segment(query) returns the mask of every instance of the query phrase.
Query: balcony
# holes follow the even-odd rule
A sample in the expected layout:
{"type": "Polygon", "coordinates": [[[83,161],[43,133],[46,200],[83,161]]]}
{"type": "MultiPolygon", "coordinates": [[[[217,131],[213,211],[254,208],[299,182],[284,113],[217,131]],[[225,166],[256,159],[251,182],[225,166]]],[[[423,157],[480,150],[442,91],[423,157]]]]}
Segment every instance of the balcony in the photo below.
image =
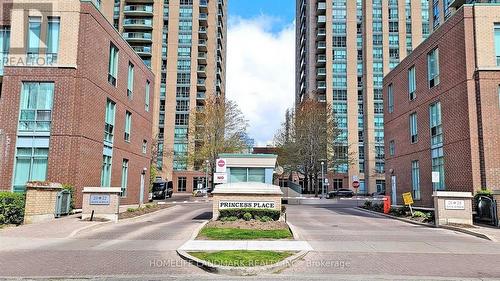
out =
{"type": "Polygon", "coordinates": [[[206,39],[208,38],[207,33],[207,27],[203,26],[200,26],[198,32],[198,34],[199,38],[206,39]]]}
{"type": "Polygon", "coordinates": [[[199,4],[200,12],[207,13],[208,11],[208,1],[206,0],[200,0],[199,4]]]}
{"type": "Polygon", "coordinates": [[[152,29],[152,20],[150,19],[133,19],[127,18],[129,19],[124,19],[123,23],[123,27],[127,29],[148,29],[148,30],[152,29]]]}
{"type": "Polygon", "coordinates": [[[202,64],[205,65],[207,64],[207,53],[203,52],[198,52],[198,64],[202,64]]]}
{"type": "Polygon", "coordinates": [[[206,93],[204,92],[197,92],[196,99],[199,100],[204,100],[206,97],[206,93]]]}
{"type": "Polygon", "coordinates": [[[199,16],[199,22],[200,26],[207,26],[208,24],[208,14],[206,13],[200,13],[199,16]]]}
{"type": "Polygon", "coordinates": [[[325,53],[326,49],[326,42],[324,41],[319,41],[317,44],[317,49],[318,53],[325,53]]]}
{"type": "Polygon", "coordinates": [[[124,32],[123,35],[124,39],[125,39],[130,42],[152,43],[152,35],[151,33],[141,32],[124,32]]]}
{"type": "Polygon", "coordinates": [[[325,92],[326,90],[326,82],[324,81],[318,81],[317,84],[317,90],[320,92],[325,92]]]}
{"type": "Polygon", "coordinates": [[[320,80],[325,78],[326,76],[326,68],[318,68],[317,71],[317,79],[320,80]]]}
{"type": "Polygon", "coordinates": [[[317,39],[320,40],[324,40],[326,36],[326,28],[318,28],[317,33],[317,39]]]}
{"type": "Polygon", "coordinates": [[[198,65],[197,69],[197,73],[198,77],[206,78],[207,77],[206,72],[206,66],[204,65],[198,65]]]}
{"type": "Polygon", "coordinates": [[[197,89],[203,91],[207,90],[206,89],[206,80],[204,79],[197,79],[197,89]]]}
{"type": "Polygon", "coordinates": [[[316,63],[317,65],[321,65],[322,66],[326,64],[326,55],[322,54],[318,55],[317,56],[316,63]]]}
{"type": "Polygon", "coordinates": [[[319,15],[317,19],[317,22],[319,26],[324,27],[326,23],[326,16],[322,15],[319,15]]]}
{"type": "Polygon", "coordinates": [[[144,56],[150,56],[152,55],[151,51],[151,47],[149,46],[132,46],[133,50],[139,55],[144,56]]]}
{"type": "Polygon", "coordinates": [[[208,51],[207,50],[207,40],[203,39],[199,39],[198,42],[198,50],[204,52],[208,51]]]}
{"type": "Polygon", "coordinates": [[[126,5],[124,8],[124,13],[125,15],[144,16],[153,16],[153,6],[147,5],[126,5]]]}
{"type": "Polygon", "coordinates": [[[317,12],[318,14],[323,15],[326,13],[326,2],[318,2],[317,8],[317,12]]]}

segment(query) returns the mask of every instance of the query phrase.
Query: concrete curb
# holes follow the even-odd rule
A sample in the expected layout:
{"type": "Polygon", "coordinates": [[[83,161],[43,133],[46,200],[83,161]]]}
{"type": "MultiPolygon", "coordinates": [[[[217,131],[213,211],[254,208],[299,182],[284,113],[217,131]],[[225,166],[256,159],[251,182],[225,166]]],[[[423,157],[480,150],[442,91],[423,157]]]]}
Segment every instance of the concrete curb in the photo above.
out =
{"type": "Polygon", "coordinates": [[[296,231],[296,227],[292,224],[290,222],[286,221],[287,224],[291,233],[292,233],[294,241],[295,240],[300,240],[300,237],[297,230],[296,231]]]}
{"type": "Polygon", "coordinates": [[[358,207],[357,209],[365,212],[374,214],[391,218],[405,222],[418,225],[434,228],[440,228],[459,232],[480,238],[487,240],[493,241],[494,242],[498,242],[493,238],[485,234],[473,231],[473,230],[462,228],[446,225],[441,225],[438,227],[425,223],[423,223],[404,218],[402,218],[390,215],[369,210],[358,207]]]}
{"type": "Polygon", "coordinates": [[[150,216],[156,214],[161,211],[172,210],[173,210],[180,207],[179,205],[174,205],[174,206],[157,210],[153,212],[148,213],[134,217],[122,219],[119,219],[118,222],[127,222],[132,221],[138,219],[144,218],[148,216],[150,216]]]}
{"type": "Polygon", "coordinates": [[[198,227],[193,233],[190,238],[190,240],[195,240],[201,230],[210,220],[208,220],[204,222],[198,226],[198,227]]]}
{"type": "Polygon", "coordinates": [[[438,227],[450,230],[459,232],[470,235],[487,240],[488,240],[495,242],[499,242],[494,239],[494,238],[482,233],[476,232],[470,229],[461,228],[447,225],[442,225],[438,227]]]}
{"type": "Polygon", "coordinates": [[[96,224],[88,225],[75,230],[70,233],[66,238],[71,238],[75,236],[80,232],[86,230],[96,228],[98,228],[105,225],[112,223],[112,221],[108,221],[104,222],[100,222],[96,224]]]}
{"type": "Polygon", "coordinates": [[[274,273],[282,270],[290,266],[297,260],[305,256],[309,251],[301,251],[277,263],[270,265],[251,267],[238,267],[222,266],[211,263],[197,258],[191,255],[187,252],[182,250],[177,250],[177,252],[182,258],[199,267],[205,270],[213,273],[236,276],[247,276],[256,275],[260,273],[274,273]]]}

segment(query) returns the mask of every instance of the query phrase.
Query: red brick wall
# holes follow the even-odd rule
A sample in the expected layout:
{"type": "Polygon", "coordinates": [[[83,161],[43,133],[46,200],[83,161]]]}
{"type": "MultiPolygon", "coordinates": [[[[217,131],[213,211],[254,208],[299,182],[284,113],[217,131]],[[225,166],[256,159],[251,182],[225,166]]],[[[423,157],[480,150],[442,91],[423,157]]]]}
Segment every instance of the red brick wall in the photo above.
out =
{"type": "Polygon", "coordinates": [[[411,191],[411,161],[419,159],[420,175],[421,200],[415,202],[416,205],[433,206],[432,198],[431,159],[429,117],[429,106],[438,100],[441,104],[442,116],[443,140],[446,190],[459,191],[474,191],[472,163],[471,138],[478,138],[470,127],[471,120],[475,120],[475,116],[469,112],[469,97],[475,93],[473,73],[466,67],[474,58],[473,53],[467,52],[466,42],[473,39],[473,32],[466,32],[464,27],[472,22],[470,18],[464,19],[462,9],[422,44],[394,70],[386,76],[384,81],[385,107],[385,120],[386,170],[387,194],[391,194],[391,168],[397,179],[397,203],[401,204],[401,193],[411,191]],[[427,53],[438,46],[439,49],[440,84],[429,90],[427,76],[427,53]],[[407,70],[414,65],[416,66],[416,99],[409,102],[407,70]],[[409,114],[417,112],[418,142],[411,145],[409,138],[409,114]],[[392,83],[394,91],[394,113],[387,112],[387,86],[392,83]],[[395,155],[391,156],[388,149],[390,140],[395,140],[395,155]]]}
{"type": "Polygon", "coordinates": [[[114,29],[90,3],[82,3],[82,10],[80,22],[80,30],[78,48],[77,68],[39,68],[6,67],[2,95],[0,102],[0,128],[4,133],[0,138],[0,147],[2,152],[0,174],[0,189],[11,190],[19,109],[19,97],[22,81],[53,81],[55,85],[49,157],[48,180],[57,182],[74,184],[77,188],[77,206],[81,206],[81,189],[86,186],[100,186],[103,146],[105,106],[108,97],[116,103],[115,128],[111,185],[117,187],[121,186],[121,167],[123,158],[129,159],[128,196],[122,199],[122,204],[138,203],[139,198],[140,176],[143,168],[147,168],[145,179],[146,190],[144,196],[147,200],[148,191],[150,143],[151,145],[153,90],[150,90],[150,112],[145,111],[145,90],[146,80],[150,80],[153,89],[154,78],[152,73],[114,29]],[[107,82],[108,64],[110,41],[119,48],[119,68],[116,88],[107,82]],[[132,101],[127,98],[127,78],[129,60],[134,64],[134,90],[132,101]],[[126,110],[132,113],[131,142],[125,142],[123,136],[126,110]],[[142,153],[143,139],[148,142],[147,153],[142,153]]]}

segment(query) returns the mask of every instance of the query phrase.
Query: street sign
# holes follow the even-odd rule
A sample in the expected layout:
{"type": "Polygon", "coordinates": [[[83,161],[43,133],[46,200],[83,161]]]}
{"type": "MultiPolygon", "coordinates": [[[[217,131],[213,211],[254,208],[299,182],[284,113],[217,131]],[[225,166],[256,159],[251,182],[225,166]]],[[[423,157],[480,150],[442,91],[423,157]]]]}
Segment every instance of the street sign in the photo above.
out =
{"type": "Polygon", "coordinates": [[[216,184],[220,184],[227,183],[227,173],[216,173],[218,172],[214,173],[214,183],[216,184]]]}
{"type": "Polygon", "coordinates": [[[352,185],[354,189],[355,187],[355,189],[359,188],[360,184],[360,182],[358,181],[353,181],[352,185]]]}
{"type": "Polygon", "coordinates": [[[438,172],[433,171],[432,174],[432,183],[439,183],[440,181],[440,173],[438,172]]]}
{"type": "Polygon", "coordinates": [[[405,206],[406,205],[410,205],[414,203],[413,200],[411,192],[407,192],[402,194],[405,206]]]}
{"type": "Polygon", "coordinates": [[[219,173],[226,173],[226,161],[227,160],[220,158],[216,160],[216,172],[219,173]]]}

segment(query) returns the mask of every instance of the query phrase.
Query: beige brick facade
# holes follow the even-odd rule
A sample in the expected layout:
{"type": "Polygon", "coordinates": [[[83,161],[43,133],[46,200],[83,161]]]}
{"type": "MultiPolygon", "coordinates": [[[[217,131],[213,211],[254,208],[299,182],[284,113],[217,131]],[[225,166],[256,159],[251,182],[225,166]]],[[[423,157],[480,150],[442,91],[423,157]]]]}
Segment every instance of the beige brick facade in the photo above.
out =
{"type": "Polygon", "coordinates": [[[62,185],[53,183],[49,184],[35,184],[28,184],[26,192],[26,196],[24,216],[24,224],[34,223],[47,220],[53,219],[56,211],[56,205],[57,195],[62,189],[62,185]]]}

